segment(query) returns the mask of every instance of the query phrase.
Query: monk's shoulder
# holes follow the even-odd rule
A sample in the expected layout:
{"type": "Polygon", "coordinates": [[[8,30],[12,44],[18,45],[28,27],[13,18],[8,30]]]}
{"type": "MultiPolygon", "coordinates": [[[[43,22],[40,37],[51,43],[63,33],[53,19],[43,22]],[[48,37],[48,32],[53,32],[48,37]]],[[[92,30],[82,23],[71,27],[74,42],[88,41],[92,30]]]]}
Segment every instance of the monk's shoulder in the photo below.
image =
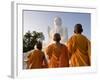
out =
{"type": "Polygon", "coordinates": [[[86,39],[89,39],[84,35],[80,35],[86,39]]]}
{"type": "Polygon", "coordinates": [[[32,56],[35,55],[36,55],[37,51],[38,50],[34,50],[31,54],[32,56]]]}
{"type": "Polygon", "coordinates": [[[52,47],[56,44],[52,43],[54,44],[51,44],[47,47],[50,48],[54,48],[52,47]]]}
{"type": "Polygon", "coordinates": [[[71,36],[69,40],[70,41],[72,41],[76,39],[77,35],[76,36],[75,34],[71,36]]]}
{"type": "Polygon", "coordinates": [[[67,46],[65,44],[61,44],[61,45],[63,48],[67,48],[67,46]]]}
{"type": "Polygon", "coordinates": [[[33,51],[32,55],[36,56],[37,55],[41,54],[42,52],[39,50],[37,49],[33,51]]]}
{"type": "Polygon", "coordinates": [[[34,50],[33,56],[35,57],[39,57],[39,56],[43,57],[44,56],[44,52],[40,50],[34,50]]]}
{"type": "Polygon", "coordinates": [[[81,35],[84,40],[88,42],[90,42],[90,41],[85,35],[81,35]]]}
{"type": "Polygon", "coordinates": [[[26,57],[29,57],[33,54],[34,50],[31,50],[27,52],[28,56],[26,57]]]}

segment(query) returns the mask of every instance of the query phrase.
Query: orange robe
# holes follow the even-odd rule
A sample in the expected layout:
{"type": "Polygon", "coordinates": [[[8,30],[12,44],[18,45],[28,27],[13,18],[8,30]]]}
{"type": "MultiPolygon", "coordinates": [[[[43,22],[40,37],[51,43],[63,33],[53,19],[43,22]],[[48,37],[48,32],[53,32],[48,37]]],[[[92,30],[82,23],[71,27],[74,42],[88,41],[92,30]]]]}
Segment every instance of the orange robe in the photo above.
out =
{"type": "Polygon", "coordinates": [[[35,50],[28,55],[27,68],[31,69],[38,68],[42,68],[47,67],[47,62],[45,56],[43,52],[39,50],[35,50]]]}
{"type": "Polygon", "coordinates": [[[62,67],[68,67],[69,65],[68,52],[68,51],[66,46],[62,44],[58,44],[54,43],[54,44],[49,45],[46,50],[46,54],[48,55],[49,61],[48,66],[49,64],[49,68],[62,67]]]}
{"type": "Polygon", "coordinates": [[[91,61],[90,63],[91,59],[91,47],[90,42],[84,35],[80,34],[74,34],[69,40],[67,44],[68,48],[69,55],[70,61],[70,66],[90,66],[90,65],[91,61]]]}

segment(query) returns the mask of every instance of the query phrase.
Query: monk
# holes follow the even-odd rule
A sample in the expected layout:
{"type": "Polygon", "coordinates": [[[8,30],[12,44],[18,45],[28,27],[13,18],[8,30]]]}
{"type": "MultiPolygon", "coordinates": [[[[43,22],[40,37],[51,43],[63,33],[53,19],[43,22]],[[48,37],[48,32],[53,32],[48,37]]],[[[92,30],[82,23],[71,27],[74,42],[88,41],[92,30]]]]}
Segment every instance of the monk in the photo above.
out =
{"type": "Polygon", "coordinates": [[[53,40],[56,42],[51,44],[47,47],[46,51],[47,57],[48,55],[49,63],[48,61],[49,68],[53,68],[62,67],[69,67],[69,62],[68,55],[68,51],[66,45],[60,43],[61,38],[59,33],[55,33],[54,36],[53,40]]]}
{"type": "Polygon", "coordinates": [[[83,66],[90,66],[91,61],[90,57],[91,59],[91,49],[90,51],[91,47],[90,42],[83,34],[82,36],[83,29],[81,24],[76,24],[74,30],[74,35],[68,40],[67,44],[69,55],[70,62],[70,66],[74,67],[83,66]]]}
{"type": "Polygon", "coordinates": [[[36,49],[29,54],[28,56],[27,67],[28,69],[41,68],[47,68],[48,64],[47,65],[47,61],[45,57],[44,52],[40,51],[42,50],[42,43],[40,42],[38,42],[36,46],[38,48],[36,49]]]}

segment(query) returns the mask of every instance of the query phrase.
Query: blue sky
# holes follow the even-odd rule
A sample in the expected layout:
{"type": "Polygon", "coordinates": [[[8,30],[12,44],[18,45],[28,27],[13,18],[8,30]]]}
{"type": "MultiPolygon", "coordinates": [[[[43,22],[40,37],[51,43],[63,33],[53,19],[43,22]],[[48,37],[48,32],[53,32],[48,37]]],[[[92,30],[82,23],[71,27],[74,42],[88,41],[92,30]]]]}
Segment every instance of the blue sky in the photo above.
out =
{"type": "Polygon", "coordinates": [[[91,37],[91,15],[88,13],[83,13],[67,12],[55,12],[49,11],[51,12],[47,11],[34,11],[24,10],[23,13],[24,13],[23,17],[24,21],[23,26],[24,24],[24,35],[28,30],[33,31],[43,32],[43,33],[45,37],[45,41],[49,40],[48,39],[47,28],[48,26],[53,27],[53,23],[54,17],[59,16],[62,20],[63,26],[68,28],[68,38],[70,38],[73,33],[74,27],[75,24],[80,23],[83,25],[83,31],[84,29],[83,34],[88,38],[89,38],[90,41],[91,37]]]}

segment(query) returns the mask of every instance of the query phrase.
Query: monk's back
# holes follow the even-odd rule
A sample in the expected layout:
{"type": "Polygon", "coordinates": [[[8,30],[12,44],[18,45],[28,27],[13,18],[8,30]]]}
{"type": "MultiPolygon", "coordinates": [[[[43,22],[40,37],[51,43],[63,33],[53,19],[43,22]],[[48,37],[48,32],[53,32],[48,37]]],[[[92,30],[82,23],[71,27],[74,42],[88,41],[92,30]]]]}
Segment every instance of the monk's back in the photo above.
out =
{"type": "Polygon", "coordinates": [[[43,57],[44,57],[43,52],[38,50],[34,50],[34,52],[32,54],[32,68],[41,68],[42,67],[43,57]]]}
{"type": "Polygon", "coordinates": [[[60,49],[64,49],[64,45],[60,44],[53,44],[51,45],[53,50],[53,55],[55,55],[58,59],[63,50],[60,49]]]}
{"type": "Polygon", "coordinates": [[[75,36],[75,42],[78,48],[82,50],[87,51],[88,47],[88,40],[84,35],[78,34],[73,36],[75,36]]]}
{"type": "Polygon", "coordinates": [[[49,46],[47,51],[47,55],[50,56],[50,63],[49,63],[49,67],[63,67],[68,65],[68,60],[67,60],[68,59],[68,56],[67,56],[67,47],[64,45],[63,44],[53,44],[49,46]],[[61,66],[59,65],[60,62],[61,66]],[[61,60],[62,60],[62,61],[61,60]],[[60,61],[61,61],[61,62],[60,61]]]}
{"type": "Polygon", "coordinates": [[[90,47],[89,46],[89,41],[84,35],[80,34],[76,34],[72,36],[68,44],[70,55],[71,56],[71,60],[69,61],[71,61],[71,65],[69,66],[86,66],[90,65],[89,55],[88,51],[90,47]],[[71,47],[72,46],[74,47],[71,47]]]}
{"type": "Polygon", "coordinates": [[[51,51],[52,55],[55,55],[58,59],[59,57],[63,52],[64,50],[65,52],[66,46],[62,44],[53,44],[48,47],[52,49],[52,53],[51,51]]]}

